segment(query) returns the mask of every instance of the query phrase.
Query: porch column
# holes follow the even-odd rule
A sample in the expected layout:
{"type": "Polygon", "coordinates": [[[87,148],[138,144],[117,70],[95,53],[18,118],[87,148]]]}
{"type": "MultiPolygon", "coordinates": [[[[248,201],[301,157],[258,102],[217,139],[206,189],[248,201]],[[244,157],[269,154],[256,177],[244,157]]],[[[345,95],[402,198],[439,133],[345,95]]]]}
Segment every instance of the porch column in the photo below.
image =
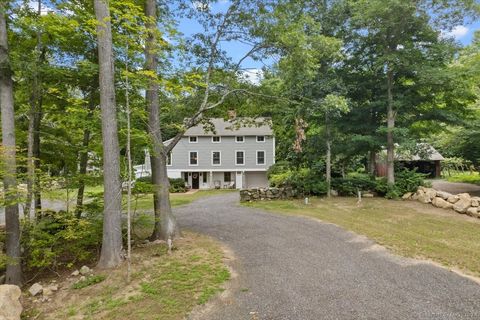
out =
{"type": "Polygon", "coordinates": [[[214,188],[213,177],[213,171],[210,171],[209,174],[209,188],[212,189],[214,188]]]}

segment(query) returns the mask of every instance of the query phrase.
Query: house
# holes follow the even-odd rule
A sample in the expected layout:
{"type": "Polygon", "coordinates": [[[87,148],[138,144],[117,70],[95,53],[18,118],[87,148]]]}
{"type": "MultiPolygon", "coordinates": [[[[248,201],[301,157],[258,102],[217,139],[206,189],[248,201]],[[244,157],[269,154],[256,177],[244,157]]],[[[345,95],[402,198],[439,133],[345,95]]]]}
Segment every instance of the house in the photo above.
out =
{"type": "Polygon", "coordinates": [[[269,119],[260,118],[254,119],[247,119],[225,120],[221,118],[209,119],[211,126],[200,124],[188,129],[169,155],[167,169],[169,178],[183,178],[188,186],[193,189],[228,188],[234,188],[238,189],[268,186],[267,171],[270,166],[275,163],[275,140],[269,119]]]}
{"type": "MultiPolygon", "coordinates": [[[[441,175],[441,162],[445,159],[434,147],[426,143],[418,143],[414,151],[410,150],[405,150],[398,146],[397,147],[395,153],[395,162],[398,167],[402,168],[406,168],[410,170],[415,169],[420,173],[426,174],[432,178],[439,178],[441,175]]],[[[377,176],[386,176],[387,172],[386,167],[386,151],[382,151],[378,156],[376,167],[377,176]]]]}

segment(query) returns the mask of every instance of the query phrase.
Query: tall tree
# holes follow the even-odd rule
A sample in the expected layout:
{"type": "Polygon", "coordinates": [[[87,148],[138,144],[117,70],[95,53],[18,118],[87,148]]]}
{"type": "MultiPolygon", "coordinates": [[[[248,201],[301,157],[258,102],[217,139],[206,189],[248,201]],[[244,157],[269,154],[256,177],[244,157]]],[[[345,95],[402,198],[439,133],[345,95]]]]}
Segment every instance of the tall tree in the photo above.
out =
{"type": "Polygon", "coordinates": [[[155,224],[151,239],[162,239],[167,240],[179,232],[175,217],[172,212],[169,196],[169,181],[167,173],[167,152],[163,142],[160,120],[159,91],[160,87],[157,77],[159,46],[158,47],[157,13],[158,9],[156,0],[146,0],[145,7],[145,13],[147,20],[147,24],[148,36],[146,41],[145,56],[146,63],[145,67],[150,73],[150,78],[148,82],[148,87],[146,91],[146,99],[148,115],[148,131],[150,136],[152,147],[151,159],[152,181],[154,188],[154,206],[155,224]]]}
{"type": "Polygon", "coordinates": [[[2,152],[5,169],[3,180],[5,196],[6,247],[7,260],[6,283],[20,285],[22,280],[21,268],[20,235],[19,215],[17,199],[16,164],[15,118],[14,113],[13,87],[11,66],[10,65],[8,41],[6,18],[6,2],[1,0],[0,5],[0,102],[2,133],[2,152]]]}
{"type": "Polygon", "coordinates": [[[120,161],[115,93],[114,76],[114,62],[112,46],[112,41],[111,20],[109,6],[107,0],[94,0],[94,6],[97,23],[97,41],[98,47],[100,102],[102,122],[103,165],[104,185],[104,207],[103,230],[102,248],[98,266],[102,268],[110,268],[118,266],[121,262],[122,240],[121,218],[122,212],[121,198],[120,161]]]}

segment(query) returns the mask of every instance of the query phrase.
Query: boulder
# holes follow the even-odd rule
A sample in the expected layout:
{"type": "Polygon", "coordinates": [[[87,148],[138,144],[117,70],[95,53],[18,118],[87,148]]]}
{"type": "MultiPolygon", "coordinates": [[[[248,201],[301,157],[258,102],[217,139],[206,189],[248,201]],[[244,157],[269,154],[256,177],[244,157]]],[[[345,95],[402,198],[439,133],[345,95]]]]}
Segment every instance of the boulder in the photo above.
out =
{"type": "Polygon", "coordinates": [[[331,196],[336,197],[339,195],[337,191],[332,189],[331,190],[330,192],[331,196]]]}
{"type": "Polygon", "coordinates": [[[84,266],[81,267],[79,272],[81,273],[79,274],[86,275],[87,275],[91,273],[92,271],[89,267],[84,265],[84,266]]]}
{"type": "Polygon", "coordinates": [[[79,270],[76,270],[72,272],[71,275],[74,276],[78,276],[80,274],[79,270]]]}
{"type": "Polygon", "coordinates": [[[467,209],[471,206],[471,200],[470,196],[465,196],[465,194],[460,194],[458,195],[459,199],[453,206],[453,209],[458,212],[461,213],[466,213],[467,209]]]}
{"type": "Polygon", "coordinates": [[[474,207],[480,207],[480,197],[472,197],[471,200],[471,206],[474,207]]]}
{"type": "Polygon", "coordinates": [[[43,289],[43,286],[39,283],[34,283],[28,290],[31,295],[34,296],[38,295],[38,294],[42,293],[43,289]]]}
{"type": "Polygon", "coordinates": [[[373,198],[374,196],[374,194],[370,193],[365,193],[364,192],[363,197],[368,198],[373,198]]]}
{"type": "Polygon", "coordinates": [[[453,206],[453,204],[447,201],[440,197],[436,197],[432,200],[432,204],[436,207],[446,209],[451,209],[453,206]]]}
{"type": "Polygon", "coordinates": [[[21,295],[21,291],[19,287],[14,285],[0,285],[0,319],[5,320],[21,320],[20,316],[22,312],[22,306],[19,300],[21,295]]]}
{"type": "Polygon", "coordinates": [[[54,284],[44,288],[43,291],[43,295],[45,296],[49,296],[53,294],[54,292],[58,291],[58,285],[54,284]]]}
{"type": "Polygon", "coordinates": [[[456,195],[452,195],[448,197],[447,201],[453,204],[455,204],[460,198],[456,195]]]}
{"type": "Polygon", "coordinates": [[[448,200],[449,197],[453,195],[447,192],[441,191],[437,191],[436,193],[436,197],[439,197],[443,199],[444,200],[448,200]]]}
{"type": "Polygon", "coordinates": [[[471,207],[466,210],[466,214],[473,217],[477,217],[478,213],[478,208],[476,207],[471,207]]]}
{"type": "Polygon", "coordinates": [[[407,192],[409,193],[405,193],[402,197],[403,200],[408,200],[412,198],[413,194],[412,192],[407,192]]]}

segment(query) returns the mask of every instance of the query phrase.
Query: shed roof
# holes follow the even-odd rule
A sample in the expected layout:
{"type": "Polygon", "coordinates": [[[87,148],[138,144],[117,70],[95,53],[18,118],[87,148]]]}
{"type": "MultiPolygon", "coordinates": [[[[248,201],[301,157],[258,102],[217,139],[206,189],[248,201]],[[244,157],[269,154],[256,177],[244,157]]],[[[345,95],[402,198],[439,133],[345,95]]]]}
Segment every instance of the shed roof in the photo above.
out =
{"type": "Polygon", "coordinates": [[[441,161],[445,160],[444,158],[434,147],[427,143],[418,143],[415,151],[403,151],[398,150],[396,154],[396,159],[400,161],[441,161]]]}
{"type": "Polygon", "coordinates": [[[271,119],[259,117],[260,118],[237,118],[233,120],[226,120],[222,118],[211,118],[206,121],[188,129],[183,136],[236,136],[241,135],[245,136],[260,135],[273,135],[273,131],[271,125],[271,119]]]}

